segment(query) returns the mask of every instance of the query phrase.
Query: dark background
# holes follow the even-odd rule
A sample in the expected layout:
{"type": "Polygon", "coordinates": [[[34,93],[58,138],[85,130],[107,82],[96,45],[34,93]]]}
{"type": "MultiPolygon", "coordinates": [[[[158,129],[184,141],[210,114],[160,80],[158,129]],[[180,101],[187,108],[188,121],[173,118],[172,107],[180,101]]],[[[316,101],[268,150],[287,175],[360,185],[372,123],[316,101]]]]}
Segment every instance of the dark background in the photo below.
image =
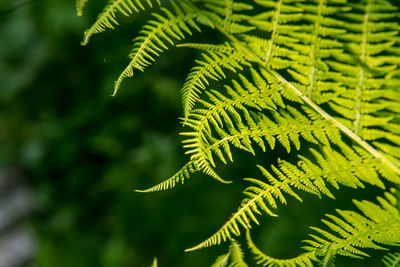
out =
{"type": "MultiPolygon", "coordinates": [[[[79,46],[84,31],[93,22],[106,1],[91,1],[84,17],[76,17],[74,0],[0,1],[0,208],[8,205],[16,192],[23,192],[22,204],[7,209],[8,219],[13,212],[17,214],[2,228],[0,218],[0,257],[2,248],[15,256],[24,242],[10,248],[7,236],[16,229],[22,229],[30,242],[27,255],[16,260],[15,266],[150,266],[153,257],[158,257],[160,266],[210,266],[216,257],[226,251],[228,244],[185,254],[183,250],[202,241],[217,230],[237,207],[243,196],[241,192],[247,185],[240,178],[259,176],[254,167],[254,163],[268,165],[269,154],[256,159],[245,153],[236,153],[236,167],[220,166],[219,171],[223,177],[235,183],[223,185],[204,175],[196,174],[182,186],[171,191],[149,194],[134,193],[134,189],[146,188],[167,178],[180,168],[187,160],[181,147],[179,133],[182,129],[178,119],[182,114],[180,89],[197,53],[187,49],[173,49],[161,57],[159,63],[125,82],[116,97],[110,97],[114,81],[126,65],[132,38],[137,34],[148,15],[132,18],[121,18],[121,26],[115,31],[109,30],[101,35],[95,35],[87,47],[79,46]]],[[[326,211],[333,212],[333,207],[349,207],[349,198],[356,196],[352,190],[343,190],[338,196],[339,202],[334,205],[332,200],[317,201],[313,196],[305,196],[304,205],[293,201],[279,213],[279,219],[266,217],[260,220],[264,227],[256,227],[253,233],[256,243],[265,251],[274,256],[288,258],[300,253],[301,240],[307,238],[308,226],[321,226],[320,219],[326,211]]],[[[337,266],[381,266],[380,259],[372,261],[339,261],[337,266]]],[[[373,198],[376,192],[365,190],[359,198],[373,198]]],[[[205,33],[202,40],[218,42],[215,35],[205,33]]],[[[244,247],[250,266],[254,265],[244,247]]]]}

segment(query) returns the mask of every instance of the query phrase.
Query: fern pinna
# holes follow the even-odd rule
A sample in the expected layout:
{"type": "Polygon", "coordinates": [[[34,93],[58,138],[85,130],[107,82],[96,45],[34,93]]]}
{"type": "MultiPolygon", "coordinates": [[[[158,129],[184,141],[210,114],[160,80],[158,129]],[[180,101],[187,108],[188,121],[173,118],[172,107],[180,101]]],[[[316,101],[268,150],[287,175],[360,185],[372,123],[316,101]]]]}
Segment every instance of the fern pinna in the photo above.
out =
{"type": "MultiPolygon", "coordinates": [[[[400,218],[395,189],[400,183],[400,26],[398,22],[400,11],[394,0],[175,0],[164,1],[150,0],[110,0],[96,21],[84,34],[83,45],[87,44],[92,36],[117,26],[119,15],[129,16],[151,10],[153,18],[148,21],[134,41],[129,63],[115,83],[115,95],[126,77],[131,77],[138,71],[143,71],[171,46],[198,49],[201,53],[182,88],[184,137],[183,145],[189,156],[188,163],[169,179],[141,192],[150,192],[169,189],[189,178],[193,172],[201,172],[222,182],[228,181],[217,173],[217,164],[233,162],[232,150],[237,149],[247,151],[254,156],[262,151],[268,154],[280,145],[288,152],[297,151],[297,161],[281,159],[258,166],[260,177],[244,179],[251,184],[244,192],[245,196],[239,207],[218,231],[188,251],[216,245],[226,241],[231,241],[231,251],[217,259],[213,266],[247,266],[235,237],[246,231],[249,250],[261,266],[311,266],[318,263],[324,266],[332,265],[336,256],[362,258],[368,255],[364,248],[389,249],[400,244],[400,218]],[[268,256],[256,247],[250,236],[251,225],[259,224],[259,215],[275,216],[279,204],[286,204],[288,196],[302,201],[299,192],[307,192],[316,196],[334,198],[339,187],[364,188],[367,183],[380,189],[384,197],[378,197],[376,203],[365,200],[353,200],[359,211],[337,211],[338,215],[329,215],[323,221],[325,228],[312,228],[314,232],[306,242],[305,253],[291,259],[278,259],[268,256]],[[226,39],[223,43],[183,43],[185,39],[194,34],[200,35],[204,28],[214,30],[226,39]],[[299,147],[310,147],[308,152],[299,147]],[[210,84],[218,84],[212,89],[210,84]]],[[[399,254],[393,253],[384,258],[385,264],[398,263],[399,254]]],[[[78,15],[89,1],[77,0],[78,15]]]]}

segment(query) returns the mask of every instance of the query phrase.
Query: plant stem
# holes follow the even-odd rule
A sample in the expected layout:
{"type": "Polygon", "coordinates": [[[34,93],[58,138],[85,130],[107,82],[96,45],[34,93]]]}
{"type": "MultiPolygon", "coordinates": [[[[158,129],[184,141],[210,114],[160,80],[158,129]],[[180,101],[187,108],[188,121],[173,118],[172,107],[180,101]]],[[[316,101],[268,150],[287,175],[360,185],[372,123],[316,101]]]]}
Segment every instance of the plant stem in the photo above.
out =
{"type": "Polygon", "coordinates": [[[228,38],[230,40],[239,46],[244,51],[249,55],[251,55],[258,64],[269,72],[281,82],[286,85],[297,95],[314,110],[318,113],[325,119],[329,121],[346,135],[376,158],[380,159],[382,162],[384,164],[398,174],[400,174],[400,169],[397,165],[387,158],[381,153],[368,143],[365,141],[357,134],[352,131],[329,114],[318,105],[305,95],[298,89],[288,81],[280,74],[276,71],[271,69],[256,55],[245,45],[233,35],[227,32],[216,23],[215,28],[228,38]]]}

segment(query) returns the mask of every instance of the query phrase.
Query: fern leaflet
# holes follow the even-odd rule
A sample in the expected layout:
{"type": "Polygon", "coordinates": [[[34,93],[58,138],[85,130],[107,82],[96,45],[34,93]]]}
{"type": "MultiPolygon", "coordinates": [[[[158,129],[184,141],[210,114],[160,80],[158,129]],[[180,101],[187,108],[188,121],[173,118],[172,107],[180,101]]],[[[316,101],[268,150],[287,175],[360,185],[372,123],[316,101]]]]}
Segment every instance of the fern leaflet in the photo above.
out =
{"type": "Polygon", "coordinates": [[[304,267],[310,267],[314,266],[313,262],[318,260],[314,252],[306,252],[298,256],[291,259],[280,259],[274,258],[263,253],[254,243],[251,237],[249,229],[246,232],[246,239],[250,250],[253,256],[257,263],[263,266],[280,267],[297,267],[295,266],[304,267]]]}
{"type": "Polygon", "coordinates": [[[147,25],[144,26],[139,36],[134,41],[133,48],[130,55],[131,61],[119,77],[115,83],[115,87],[113,95],[116,95],[121,84],[125,78],[133,76],[133,69],[137,69],[141,71],[155,61],[154,57],[159,56],[160,53],[168,49],[167,43],[174,45],[173,39],[180,40],[185,38],[185,33],[191,35],[192,33],[189,27],[193,28],[200,32],[199,25],[195,22],[196,17],[198,17],[198,13],[191,10],[190,6],[184,5],[181,7],[175,4],[175,11],[178,15],[175,15],[167,9],[163,8],[160,10],[164,13],[162,14],[153,13],[155,19],[149,21],[147,25]]]}
{"type": "Polygon", "coordinates": [[[229,252],[223,255],[219,256],[215,262],[210,266],[212,267],[248,267],[243,258],[243,253],[237,241],[233,239],[231,239],[231,243],[229,248],[229,252]]]}
{"type": "MultiPolygon", "coordinates": [[[[248,230],[246,235],[249,247],[258,264],[265,266],[313,266],[313,261],[318,261],[323,267],[330,266],[331,262],[335,255],[339,255],[356,258],[361,258],[369,255],[361,250],[366,248],[383,249],[380,245],[391,246],[400,246],[400,215],[398,210],[393,206],[395,203],[389,200],[394,196],[387,194],[387,199],[378,197],[379,205],[369,201],[353,201],[362,214],[352,211],[347,211],[337,210],[342,218],[331,215],[326,215],[330,220],[323,220],[327,227],[337,233],[336,235],[321,229],[312,227],[319,235],[310,235],[314,240],[306,240],[309,246],[302,247],[308,251],[292,259],[277,259],[265,254],[258,249],[252,240],[248,230]]],[[[393,263],[396,264],[396,255],[386,257],[388,266],[393,263]]]]}
{"type": "Polygon", "coordinates": [[[222,51],[209,51],[206,53],[202,54],[203,60],[201,61],[196,61],[197,65],[191,70],[181,91],[182,93],[182,100],[184,108],[184,113],[186,118],[188,117],[189,113],[199,98],[201,91],[207,89],[205,87],[209,85],[208,78],[216,81],[227,78],[223,70],[224,68],[235,72],[238,70],[243,70],[243,66],[249,66],[248,59],[246,59],[244,54],[234,49],[229,49],[230,47],[225,48],[227,49],[217,49],[222,51]]]}
{"type": "MultiPolygon", "coordinates": [[[[271,166],[272,173],[260,166],[258,166],[267,182],[252,178],[244,179],[254,184],[246,189],[243,193],[247,196],[242,202],[239,208],[223,226],[214,234],[209,238],[198,245],[186,250],[190,251],[218,244],[227,240],[233,235],[240,235],[239,225],[246,229],[250,229],[252,222],[259,224],[256,218],[256,213],[260,215],[262,211],[271,216],[277,216],[271,209],[277,209],[277,203],[287,204],[284,194],[290,195],[300,201],[303,201],[300,197],[293,189],[301,190],[321,197],[323,195],[334,198],[326,183],[330,184],[337,189],[342,185],[354,188],[360,187],[364,187],[363,183],[368,183],[382,187],[385,187],[380,178],[380,172],[383,168],[379,160],[366,157],[365,153],[361,149],[358,153],[343,144],[341,153],[330,148],[326,148],[323,154],[316,151],[312,151],[316,160],[317,164],[311,160],[301,156],[297,166],[282,160],[279,162],[278,167],[271,166]],[[361,169],[365,169],[365,173],[357,173],[361,169]],[[347,157],[341,156],[343,152],[347,157]]],[[[386,179],[400,179],[394,172],[386,179]]]]}
{"type": "Polygon", "coordinates": [[[393,253],[386,255],[383,259],[383,263],[384,263],[386,267],[396,267],[400,266],[400,254],[398,251],[397,253],[393,253]]]}
{"type": "MultiPolygon", "coordinates": [[[[89,29],[85,31],[83,40],[81,45],[87,45],[92,35],[104,32],[107,28],[114,29],[114,25],[118,25],[118,21],[116,19],[116,13],[119,12],[126,16],[130,16],[133,12],[133,11],[138,12],[145,9],[145,2],[151,9],[153,6],[153,0],[109,0],[106,6],[103,10],[99,15],[96,21],[89,29]]],[[[80,10],[84,5],[85,0],[78,0],[77,5],[80,10]]],[[[159,6],[160,4],[159,0],[155,0],[159,6]]]]}
{"type": "Polygon", "coordinates": [[[360,249],[364,248],[383,249],[380,245],[391,246],[400,246],[400,217],[399,210],[395,207],[388,200],[378,197],[379,205],[369,201],[353,201],[362,214],[352,211],[337,211],[342,218],[332,215],[326,215],[331,220],[322,220],[326,225],[337,234],[333,234],[325,230],[313,227],[311,228],[318,233],[310,236],[314,239],[305,241],[308,245],[303,248],[309,251],[314,251],[322,256],[327,249],[332,248],[335,250],[335,254],[350,257],[361,258],[369,255],[360,249]]]}
{"type": "MultiPolygon", "coordinates": [[[[238,244],[231,237],[240,235],[242,227],[248,231],[262,213],[276,217],[279,204],[286,204],[288,194],[301,202],[300,192],[333,198],[340,186],[363,188],[368,184],[385,190],[386,199],[378,198],[379,205],[366,201],[353,201],[361,212],[338,210],[339,216],[328,215],[328,219],[323,221],[329,230],[313,228],[316,233],[307,241],[306,252],[292,259],[282,260],[267,256],[258,250],[248,235],[248,243],[259,264],[266,266],[310,266],[317,261],[322,266],[332,266],[336,256],[362,257],[367,256],[364,248],[381,249],[385,246],[398,246],[400,241],[400,217],[398,208],[394,207],[394,198],[385,187],[400,183],[400,70],[399,8],[390,0],[255,0],[250,3],[238,0],[183,0],[169,2],[171,7],[160,9],[144,27],[134,42],[129,64],[115,83],[114,95],[125,78],[133,76],[134,69],[142,71],[170,46],[205,26],[225,36],[227,40],[223,44],[193,43],[178,45],[202,50],[201,58],[191,70],[182,89],[184,113],[183,124],[185,128],[183,146],[191,159],[174,175],[165,181],[142,192],[152,192],[171,188],[189,178],[191,173],[199,171],[224,182],[215,169],[220,162],[227,164],[233,161],[233,149],[240,149],[256,155],[258,146],[262,151],[273,150],[280,144],[288,153],[298,153],[298,160],[294,163],[281,159],[267,167],[258,166],[265,179],[246,178],[252,185],[244,190],[245,197],[237,210],[216,233],[189,251],[218,244],[231,239],[231,250],[217,259],[214,266],[243,266],[231,259],[234,254],[242,257],[238,244]]],[[[94,33],[100,32],[117,24],[116,13],[128,15],[145,7],[136,0],[136,9],[127,3],[132,1],[111,0],[87,39],[94,33]]],[[[386,257],[388,264],[398,261],[397,253],[386,257]]],[[[76,5],[83,7],[86,1],[79,0],[76,5]]],[[[146,0],[147,5],[152,6],[150,0],[146,0]]]]}
{"type": "Polygon", "coordinates": [[[189,175],[198,171],[198,169],[196,165],[195,165],[193,161],[190,161],[184,165],[179,171],[170,178],[148,189],[142,190],[136,190],[136,192],[146,193],[159,191],[171,189],[171,188],[175,187],[176,183],[180,183],[183,184],[185,179],[187,179],[191,176],[189,175]]]}

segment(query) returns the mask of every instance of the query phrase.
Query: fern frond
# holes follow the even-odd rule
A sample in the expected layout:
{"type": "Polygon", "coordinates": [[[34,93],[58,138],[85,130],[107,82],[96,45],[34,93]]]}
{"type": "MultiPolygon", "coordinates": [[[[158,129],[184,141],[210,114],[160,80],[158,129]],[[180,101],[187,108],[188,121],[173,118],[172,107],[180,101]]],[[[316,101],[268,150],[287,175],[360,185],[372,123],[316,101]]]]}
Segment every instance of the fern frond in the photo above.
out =
{"type": "Polygon", "coordinates": [[[236,34],[240,33],[244,33],[253,30],[254,28],[253,26],[246,24],[250,17],[249,15],[245,14],[245,12],[253,9],[252,5],[242,2],[231,0],[226,0],[222,1],[216,0],[206,0],[203,1],[205,9],[210,11],[207,14],[214,22],[224,28],[227,32],[236,34]]]}
{"type": "Polygon", "coordinates": [[[316,258],[315,252],[306,252],[296,257],[289,259],[280,259],[274,258],[265,254],[256,246],[251,237],[249,229],[246,232],[246,238],[249,249],[257,263],[263,266],[274,267],[310,267],[314,266],[312,262],[318,261],[317,256],[316,258]]]}
{"type": "Polygon", "coordinates": [[[361,212],[361,214],[353,211],[336,210],[342,218],[332,215],[326,215],[330,220],[323,220],[324,224],[335,233],[333,233],[314,227],[311,228],[318,233],[310,236],[314,239],[305,241],[308,245],[303,248],[309,251],[316,251],[317,254],[324,255],[328,248],[333,248],[336,254],[349,257],[358,258],[362,258],[369,255],[361,249],[367,248],[378,249],[385,249],[381,246],[400,246],[400,217],[399,210],[390,203],[386,199],[378,197],[379,205],[369,201],[353,201],[354,203],[361,212]]]}
{"type": "Polygon", "coordinates": [[[297,87],[300,91],[318,103],[316,104],[324,103],[332,97],[330,92],[332,87],[338,86],[338,84],[333,82],[336,74],[330,71],[324,59],[329,58],[331,54],[340,52],[341,44],[335,41],[336,35],[345,32],[339,28],[341,22],[333,18],[331,14],[335,12],[340,12],[342,8],[336,4],[341,1],[312,1],[282,0],[278,1],[262,0],[258,0],[257,3],[264,7],[272,8],[272,11],[267,11],[259,14],[249,21],[268,36],[270,36],[266,42],[258,41],[253,37],[250,36],[246,41],[251,44],[250,48],[262,58],[264,59],[264,64],[273,69],[286,69],[293,78],[293,85],[297,87]],[[321,92],[324,92],[324,96],[320,98],[321,92]]]}
{"type": "Polygon", "coordinates": [[[76,8],[77,14],[78,16],[82,16],[83,12],[83,10],[85,7],[88,1],[89,0],[76,0],[76,8]]]}
{"type": "Polygon", "coordinates": [[[290,33],[299,31],[300,26],[295,24],[301,19],[303,10],[295,5],[302,0],[281,0],[277,1],[267,0],[256,0],[255,2],[266,9],[267,11],[258,14],[249,20],[250,24],[255,25],[257,29],[265,32],[269,35],[268,39],[261,38],[251,35],[245,36],[245,40],[250,46],[251,50],[255,52],[259,57],[263,59],[265,64],[275,69],[280,69],[289,67],[293,62],[298,53],[298,52],[291,48],[298,40],[290,36],[290,33]]]}
{"type": "Polygon", "coordinates": [[[243,258],[243,254],[242,249],[241,249],[239,244],[236,240],[232,239],[231,242],[230,249],[231,261],[230,265],[227,266],[232,267],[248,267],[243,258]]]}
{"type": "Polygon", "coordinates": [[[135,190],[136,192],[145,193],[160,191],[171,189],[175,187],[177,183],[185,184],[184,183],[185,179],[191,178],[190,177],[190,175],[198,171],[200,171],[199,170],[193,161],[190,161],[184,165],[180,170],[171,177],[168,179],[150,188],[142,190],[135,190]]]}
{"type": "Polygon", "coordinates": [[[252,69],[254,84],[250,82],[240,74],[241,82],[233,81],[233,87],[226,86],[228,97],[216,91],[207,92],[211,102],[199,101],[204,108],[199,108],[192,111],[184,123],[194,130],[181,134],[189,137],[184,142],[184,148],[190,149],[185,153],[190,154],[193,160],[208,162],[211,166],[215,166],[214,155],[224,163],[228,160],[232,161],[231,148],[236,147],[254,153],[255,143],[265,152],[267,145],[273,150],[276,142],[281,143],[290,153],[292,143],[296,149],[300,148],[300,137],[310,142],[328,145],[342,142],[340,135],[337,129],[319,117],[309,109],[304,107],[303,113],[284,103],[282,96],[299,101],[292,95],[288,94],[280,84],[270,85],[263,80],[264,71],[261,75],[252,69]],[[270,110],[267,112],[254,112],[250,110],[270,110]],[[286,107],[286,110],[274,111],[279,107],[286,107]]]}
{"type": "MultiPolygon", "coordinates": [[[[266,168],[258,166],[265,179],[246,178],[252,185],[244,190],[245,197],[237,210],[216,233],[188,251],[219,244],[241,234],[241,228],[248,232],[254,223],[258,224],[258,215],[277,216],[275,211],[279,205],[287,203],[287,195],[302,201],[299,191],[334,198],[333,190],[340,187],[363,188],[367,183],[385,190],[385,184],[400,184],[400,43],[399,9],[392,0],[256,0],[252,3],[233,0],[182,0],[175,2],[170,0],[172,8],[164,8],[149,21],[134,41],[129,64],[115,83],[114,95],[125,78],[133,76],[134,69],[142,71],[161,53],[202,26],[211,27],[229,40],[221,45],[188,43],[181,46],[202,50],[202,57],[190,72],[182,89],[184,110],[183,125],[190,129],[183,134],[183,145],[191,160],[171,178],[142,192],[152,192],[171,188],[189,178],[191,173],[200,171],[224,182],[215,170],[220,161],[225,164],[233,161],[232,150],[236,148],[255,154],[258,146],[262,151],[273,150],[280,144],[288,153],[306,146],[311,146],[310,153],[299,155],[296,164],[281,159],[266,168]],[[233,77],[231,84],[224,81],[225,89],[212,90],[208,88],[211,81],[227,80],[227,69],[233,77]]],[[[386,199],[378,198],[379,205],[366,201],[353,201],[361,212],[338,210],[339,216],[328,215],[324,222],[328,229],[312,228],[316,232],[307,243],[307,252],[293,259],[281,260],[270,257],[258,250],[248,235],[250,248],[261,265],[268,266],[311,266],[315,260],[323,267],[331,266],[335,256],[363,257],[368,255],[364,248],[381,249],[385,246],[400,246],[400,214],[389,188],[385,193],[386,199]]],[[[112,0],[108,3],[122,3],[112,8],[108,5],[109,11],[88,36],[115,26],[117,11],[126,15],[145,7],[137,0],[112,0]],[[136,3],[136,9],[127,3],[136,3]]],[[[230,258],[236,254],[239,263],[242,255],[236,241],[232,241],[230,251],[217,259],[215,266],[234,266],[230,258]]],[[[80,6],[84,7],[86,0],[78,0],[80,6]]],[[[152,0],[145,0],[150,7],[152,0]]]]}
{"type": "MultiPolygon", "coordinates": [[[[239,224],[246,229],[251,228],[251,222],[259,224],[255,214],[262,214],[260,210],[261,210],[271,216],[277,216],[271,209],[277,209],[277,201],[286,204],[286,199],[283,194],[283,191],[290,195],[301,201],[301,198],[288,186],[289,180],[282,176],[280,177],[282,180],[277,179],[268,173],[265,169],[260,166],[258,166],[263,173],[271,181],[271,185],[256,179],[247,178],[247,180],[255,184],[254,186],[247,188],[244,194],[248,197],[243,200],[237,212],[233,214],[231,218],[213,235],[203,242],[196,246],[186,250],[187,251],[191,251],[221,243],[229,239],[234,235],[238,236],[240,233],[239,224]],[[267,202],[269,206],[266,205],[267,202]]],[[[299,186],[304,186],[298,183],[299,186]]],[[[274,169],[278,172],[280,170],[274,169]]]]}
{"type": "Polygon", "coordinates": [[[327,250],[325,254],[321,260],[320,259],[319,266],[322,267],[335,267],[335,262],[334,264],[336,257],[336,252],[333,248],[335,247],[330,246],[327,250]]]}
{"type": "MultiPolygon", "coordinates": [[[[109,0],[106,6],[103,10],[99,15],[96,21],[90,28],[85,31],[83,40],[81,45],[87,45],[92,35],[104,32],[107,28],[114,29],[114,25],[118,25],[118,21],[116,19],[116,15],[118,12],[126,16],[130,16],[134,11],[138,13],[145,8],[145,3],[151,8],[153,7],[153,3],[160,5],[160,0],[109,0]]],[[[79,8],[82,8],[85,1],[86,0],[82,0],[77,2],[80,3],[79,8]]]]}
{"type": "MultiPolygon", "coordinates": [[[[400,100],[397,81],[393,78],[389,84],[385,78],[394,75],[398,68],[398,59],[394,56],[387,56],[387,52],[399,50],[397,36],[400,26],[393,18],[399,15],[398,9],[391,3],[385,0],[365,1],[343,5],[344,1],[314,1],[300,2],[291,6],[286,12],[285,0],[274,2],[259,0],[259,4],[274,7],[274,12],[266,12],[259,15],[261,19],[250,21],[261,30],[270,33],[272,41],[282,30],[285,42],[275,42],[275,46],[269,46],[261,52],[253,47],[264,47],[272,43],[267,43],[263,45],[262,41],[257,42],[253,36],[246,42],[251,43],[250,48],[261,57],[264,52],[267,58],[278,52],[278,62],[283,63],[287,60],[285,64],[278,66],[265,61],[265,65],[273,69],[285,68],[292,76],[291,84],[317,104],[328,103],[334,112],[341,116],[335,118],[353,133],[341,127],[356,139],[372,142],[376,149],[368,149],[371,153],[380,158],[395,171],[399,172],[399,163],[400,152],[398,148],[400,140],[398,127],[392,126],[399,122],[391,116],[393,108],[400,100]],[[312,24],[313,28],[297,20],[299,18],[312,24]],[[339,14],[342,19],[338,20],[335,14],[339,14]],[[298,17],[295,12],[302,12],[298,17]],[[280,53],[286,56],[280,58],[280,53]],[[287,52],[280,52],[283,48],[287,52]],[[279,23],[281,18],[284,23],[279,23]]],[[[360,142],[362,146],[367,147],[366,143],[360,142]]]]}
{"type": "Polygon", "coordinates": [[[116,81],[113,96],[117,93],[122,82],[125,78],[134,76],[133,70],[136,69],[142,71],[148,66],[154,62],[156,57],[162,52],[168,49],[167,44],[174,45],[174,40],[181,40],[185,38],[185,34],[192,34],[190,27],[199,31],[201,30],[195,20],[199,16],[197,12],[192,10],[190,6],[186,6],[181,3],[182,7],[175,5],[175,11],[176,15],[167,9],[162,8],[162,14],[153,13],[154,19],[149,21],[143,28],[140,33],[140,36],[134,40],[133,48],[129,56],[131,61],[116,81]]]}
{"type": "Polygon", "coordinates": [[[231,238],[231,242],[228,253],[225,254],[218,257],[211,267],[248,267],[243,258],[243,253],[238,242],[236,240],[232,239],[231,238]]]}
{"type": "MultiPolygon", "coordinates": [[[[203,60],[196,61],[197,65],[191,70],[181,91],[185,117],[187,118],[191,110],[200,96],[202,90],[205,90],[207,85],[209,85],[209,78],[216,81],[227,78],[223,69],[227,69],[233,72],[239,70],[243,70],[243,66],[249,66],[248,60],[243,52],[228,47],[217,49],[220,51],[210,51],[202,54],[203,60]],[[220,50],[226,50],[223,52],[220,50]]],[[[208,45],[206,49],[210,49],[208,45]]]]}
{"type": "MultiPolygon", "coordinates": [[[[197,165],[206,165],[209,172],[215,165],[215,156],[226,164],[228,159],[232,162],[232,156],[231,152],[232,146],[245,150],[254,154],[253,142],[265,151],[267,143],[270,148],[274,149],[276,141],[280,142],[290,153],[292,143],[296,149],[300,149],[300,136],[311,143],[318,143],[326,145],[342,143],[340,134],[337,128],[308,108],[304,107],[304,114],[284,103],[282,95],[289,99],[297,100],[295,96],[289,94],[281,84],[269,84],[263,80],[270,78],[265,71],[260,74],[252,69],[254,84],[249,81],[243,76],[239,74],[240,82],[233,81],[233,87],[226,86],[228,97],[216,91],[207,92],[211,102],[199,101],[204,108],[199,108],[192,111],[184,122],[188,126],[194,131],[181,133],[189,138],[183,141],[185,148],[189,149],[186,153],[191,155],[191,159],[202,163],[197,165]],[[270,116],[260,112],[252,112],[251,109],[260,110],[269,110],[270,116]],[[286,107],[286,111],[274,111],[278,107],[286,107]]],[[[375,166],[379,173],[389,180],[398,183],[400,178],[393,171],[385,170],[384,166],[374,161],[375,166]]],[[[372,179],[378,182],[379,179],[372,179]]],[[[378,185],[382,187],[382,182],[378,185]]]]}
{"type": "MultiPolygon", "coordinates": [[[[308,251],[295,258],[287,260],[276,259],[261,252],[252,241],[248,230],[246,235],[250,250],[255,256],[258,264],[263,264],[263,266],[313,266],[312,261],[317,261],[324,266],[329,266],[329,260],[333,257],[330,255],[338,255],[356,258],[361,258],[369,255],[361,250],[366,248],[379,249],[385,249],[380,245],[389,246],[400,246],[400,215],[398,210],[386,199],[378,197],[379,205],[369,201],[353,201],[354,203],[361,212],[361,214],[353,211],[348,211],[336,210],[342,218],[331,215],[326,216],[331,220],[322,220],[328,228],[335,232],[335,235],[329,232],[318,228],[313,227],[311,228],[319,234],[310,236],[314,239],[305,241],[308,245],[302,248],[308,251]]],[[[398,260],[396,255],[387,258],[388,265],[398,260]]]]}
{"type": "MultiPolygon", "coordinates": [[[[292,92],[302,99],[305,103],[322,116],[325,120],[330,122],[335,127],[341,131],[349,137],[366,150],[376,158],[381,160],[385,165],[398,174],[400,174],[400,168],[398,162],[394,160],[389,156],[385,155],[370,144],[365,141],[357,134],[348,128],[337,119],[329,114],[325,109],[311,99],[311,95],[308,97],[298,84],[289,81],[278,72],[268,67],[266,63],[259,58],[256,63],[258,64],[283,84],[292,90],[292,92]],[[299,86],[299,88],[295,87],[299,86]]],[[[225,31],[222,27],[217,27],[218,30],[228,38],[231,42],[255,57],[258,57],[256,53],[251,50],[250,46],[246,44],[234,36],[225,31]]],[[[338,73],[334,71],[334,75],[333,79],[337,78],[338,73]]],[[[330,75],[322,75],[323,79],[324,79],[330,75]]],[[[325,64],[324,66],[329,66],[325,64]]],[[[289,72],[291,70],[286,70],[289,72]]],[[[332,12],[332,9],[329,11],[332,12]]]]}
{"type": "Polygon", "coordinates": [[[400,265],[400,252],[396,252],[398,253],[391,253],[387,255],[383,258],[383,263],[384,263],[386,267],[399,267],[400,265]]]}
{"type": "Polygon", "coordinates": [[[234,52],[234,48],[232,47],[231,46],[229,42],[225,42],[224,44],[218,44],[198,43],[188,43],[178,44],[177,47],[184,47],[191,48],[199,50],[208,51],[206,52],[212,51],[210,52],[226,53],[230,53],[234,52]]]}
{"type": "MultiPolygon", "coordinates": [[[[258,86],[251,83],[242,75],[239,75],[242,82],[233,81],[233,87],[226,87],[229,98],[215,91],[208,93],[211,103],[200,101],[204,108],[194,109],[184,121],[185,125],[193,129],[192,132],[181,133],[191,138],[184,140],[184,147],[190,149],[186,154],[191,154],[192,160],[199,160],[203,162],[208,162],[213,166],[215,166],[212,154],[216,155],[226,164],[226,157],[232,160],[230,149],[231,144],[242,149],[252,152],[251,138],[255,140],[259,145],[265,149],[264,143],[259,136],[268,135],[267,141],[272,148],[274,145],[274,134],[269,133],[274,126],[264,120],[264,128],[258,129],[258,132],[252,133],[250,127],[262,127],[255,121],[259,119],[256,114],[252,115],[247,109],[247,107],[254,108],[259,110],[266,109],[272,110],[276,109],[277,105],[284,106],[281,93],[284,89],[277,86],[268,86],[257,72],[253,71],[254,79],[259,82],[258,86]],[[217,134],[218,138],[213,136],[213,132],[217,134]],[[238,112],[244,112],[243,115],[238,112]]],[[[280,130],[274,128],[277,135],[280,130]]]]}
{"type": "Polygon", "coordinates": [[[227,267],[228,262],[230,254],[229,252],[227,253],[222,255],[217,258],[215,262],[210,266],[212,267],[227,267]]]}
{"type": "MultiPolygon", "coordinates": [[[[234,235],[240,235],[240,225],[245,229],[251,229],[251,223],[259,224],[256,215],[262,215],[261,210],[271,216],[277,216],[273,211],[279,203],[286,205],[287,202],[285,194],[289,195],[300,201],[303,201],[295,191],[299,190],[320,196],[324,195],[335,198],[327,186],[327,182],[337,189],[342,185],[353,188],[364,187],[363,183],[369,183],[384,188],[384,185],[380,178],[379,170],[382,169],[380,160],[365,157],[365,152],[361,150],[357,152],[345,145],[341,144],[342,151],[336,151],[326,146],[322,154],[314,150],[311,151],[315,158],[315,161],[299,155],[300,161],[295,165],[283,160],[280,160],[277,167],[271,165],[272,173],[260,166],[258,166],[265,178],[266,176],[268,183],[258,179],[250,178],[244,179],[254,184],[244,191],[246,197],[242,202],[239,208],[223,226],[213,235],[198,245],[186,250],[190,251],[219,244],[229,239],[234,235]],[[366,170],[360,174],[360,169],[366,170]]],[[[388,178],[400,180],[396,173],[392,173],[393,177],[388,178]]]]}
{"type": "Polygon", "coordinates": [[[353,11],[341,14],[347,33],[339,36],[344,44],[344,53],[333,55],[336,60],[327,61],[332,70],[342,73],[337,80],[343,85],[339,88],[335,88],[337,97],[328,104],[337,113],[342,123],[363,139],[373,144],[382,153],[396,163],[400,165],[400,137],[399,120],[393,117],[394,108],[400,101],[400,93],[396,78],[388,81],[387,77],[393,76],[399,67],[399,59],[394,55],[388,55],[388,51],[399,50],[398,35],[400,31],[400,26],[395,17],[400,15],[399,9],[389,1],[381,0],[377,1],[370,0],[355,4],[349,4],[353,11]]]}

